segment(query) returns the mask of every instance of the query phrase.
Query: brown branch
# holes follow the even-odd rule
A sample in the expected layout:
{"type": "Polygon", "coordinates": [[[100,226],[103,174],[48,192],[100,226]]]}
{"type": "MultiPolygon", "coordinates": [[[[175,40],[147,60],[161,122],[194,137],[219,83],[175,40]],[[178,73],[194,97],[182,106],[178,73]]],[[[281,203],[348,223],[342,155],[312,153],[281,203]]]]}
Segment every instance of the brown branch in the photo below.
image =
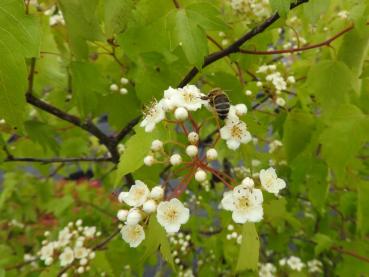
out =
{"type": "Polygon", "coordinates": [[[140,121],[141,117],[141,116],[142,115],[138,116],[129,122],[115,137],[115,143],[118,144],[124,137],[130,133],[135,125],[140,121]]]}
{"type": "Polygon", "coordinates": [[[258,55],[271,55],[278,54],[291,53],[304,51],[322,47],[326,46],[330,46],[331,43],[335,40],[342,36],[353,29],[353,25],[350,26],[344,29],[332,37],[322,42],[315,44],[304,46],[304,47],[279,50],[262,51],[254,50],[250,50],[240,49],[239,51],[240,53],[258,55]]]}
{"type": "Polygon", "coordinates": [[[355,252],[348,250],[344,249],[341,247],[333,246],[331,249],[336,252],[350,256],[365,262],[369,263],[369,258],[364,256],[362,256],[358,254],[355,252]]]}
{"type": "MultiPolygon", "coordinates": [[[[225,49],[213,53],[204,58],[204,62],[201,68],[204,68],[220,59],[233,53],[236,53],[240,51],[240,47],[246,42],[264,31],[276,21],[280,18],[279,14],[275,12],[275,14],[268,18],[263,23],[258,26],[254,28],[225,49]]],[[[199,72],[199,68],[193,67],[187,74],[184,78],[178,85],[178,87],[182,87],[189,83],[199,72]]],[[[291,3],[290,9],[293,9],[304,3],[308,2],[310,0],[300,0],[295,3],[291,3]]]]}
{"type": "Polygon", "coordinates": [[[175,5],[176,9],[180,9],[180,5],[178,1],[179,0],[173,0],[173,4],[175,5]]]}

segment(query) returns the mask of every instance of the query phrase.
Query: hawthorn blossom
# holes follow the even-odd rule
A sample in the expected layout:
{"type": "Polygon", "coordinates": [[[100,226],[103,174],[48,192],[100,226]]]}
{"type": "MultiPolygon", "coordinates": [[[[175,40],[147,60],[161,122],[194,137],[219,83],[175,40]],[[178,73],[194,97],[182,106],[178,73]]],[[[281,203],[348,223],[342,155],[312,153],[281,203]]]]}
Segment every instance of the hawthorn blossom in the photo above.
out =
{"type": "Polygon", "coordinates": [[[174,198],[169,201],[164,201],[159,204],[157,208],[157,219],[160,225],[164,227],[167,233],[171,233],[178,232],[180,228],[181,224],[185,224],[189,219],[189,209],[185,207],[178,199],[174,198]]]}
{"type": "Polygon", "coordinates": [[[259,189],[250,188],[248,185],[239,185],[234,188],[233,191],[229,191],[224,193],[223,198],[221,202],[222,206],[225,210],[232,211],[232,218],[236,223],[255,222],[261,221],[263,217],[263,210],[262,206],[263,200],[263,196],[261,190],[259,189]]]}
{"type": "Polygon", "coordinates": [[[292,256],[287,259],[287,264],[292,270],[301,271],[305,266],[305,265],[301,260],[299,257],[292,256]]]}
{"type": "Polygon", "coordinates": [[[144,127],[146,132],[152,132],[154,129],[157,123],[158,123],[165,119],[165,112],[163,108],[163,102],[159,102],[154,101],[146,110],[144,113],[145,117],[142,122],[141,121],[140,127],[144,127]]]}
{"type": "Polygon", "coordinates": [[[87,257],[89,253],[89,250],[87,248],[83,247],[76,247],[74,250],[74,257],[77,259],[81,259],[87,257]]]}
{"type": "Polygon", "coordinates": [[[260,265],[259,273],[259,277],[274,277],[276,273],[277,269],[276,268],[273,264],[269,263],[265,263],[260,265]]]}
{"type": "Polygon", "coordinates": [[[147,199],[148,197],[150,192],[146,184],[139,180],[135,180],[135,185],[132,186],[127,194],[123,194],[122,196],[122,200],[127,204],[130,206],[135,207],[141,206],[147,199]]]}
{"type": "Polygon", "coordinates": [[[60,261],[60,265],[64,267],[70,264],[74,261],[74,254],[73,250],[69,247],[66,247],[59,257],[60,261]]]}
{"type": "Polygon", "coordinates": [[[175,90],[165,91],[168,93],[164,93],[166,97],[171,103],[174,107],[182,107],[190,111],[195,111],[201,108],[205,101],[200,98],[204,96],[200,91],[195,85],[186,85],[185,87],[177,89],[175,92],[175,90]]]}
{"type": "Polygon", "coordinates": [[[40,253],[40,259],[46,261],[47,259],[52,257],[54,253],[54,245],[50,243],[48,244],[47,244],[41,248],[40,253]]]}
{"type": "Polygon", "coordinates": [[[130,246],[130,247],[134,248],[138,246],[145,238],[145,234],[144,230],[142,226],[138,224],[134,225],[125,225],[121,230],[122,239],[127,242],[130,246]]]}
{"type": "Polygon", "coordinates": [[[247,127],[245,123],[241,121],[231,120],[226,120],[226,122],[225,126],[220,129],[220,134],[222,139],[226,140],[227,145],[229,149],[235,150],[238,149],[241,143],[245,144],[249,142],[252,138],[250,133],[247,131],[247,127]]]}
{"type": "Polygon", "coordinates": [[[284,180],[280,178],[278,178],[274,168],[270,167],[270,168],[266,170],[262,169],[259,174],[260,181],[263,188],[267,191],[276,195],[278,194],[280,190],[284,189],[286,186],[286,184],[284,180]]]}

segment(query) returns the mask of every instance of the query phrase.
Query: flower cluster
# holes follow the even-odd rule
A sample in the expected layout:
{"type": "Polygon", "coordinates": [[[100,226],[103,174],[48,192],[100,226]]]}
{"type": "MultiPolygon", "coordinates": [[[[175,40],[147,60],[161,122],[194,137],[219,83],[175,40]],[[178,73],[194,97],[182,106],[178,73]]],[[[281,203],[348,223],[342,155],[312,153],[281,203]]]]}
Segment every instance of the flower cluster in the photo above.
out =
{"type": "MultiPolygon", "coordinates": [[[[224,193],[221,203],[223,209],[227,210],[232,212],[232,218],[236,223],[257,222],[261,221],[263,217],[263,209],[262,205],[263,201],[263,195],[261,189],[255,188],[255,184],[253,179],[246,177],[242,182],[231,191],[228,191],[224,193]]],[[[286,184],[284,180],[280,178],[278,178],[274,168],[268,168],[270,169],[260,171],[259,175],[261,186],[261,188],[270,193],[278,195],[279,191],[285,188],[286,184]]]]}
{"type": "Polygon", "coordinates": [[[255,20],[260,20],[260,18],[264,18],[268,17],[271,13],[270,5],[269,4],[269,0],[230,0],[230,4],[233,10],[237,13],[243,16],[248,22],[252,22],[251,19],[255,17],[255,20]]]}
{"type": "Polygon", "coordinates": [[[60,9],[58,9],[55,5],[53,6],[45,11],[44,10],[44,15],[49,16],[49,25],[52,26],[61,25],[65,25],[65,21],[62,13],[60,9]]]}
{"type": "MultiPolygon", "coordinates": [[[[37,254],[44,264],[48,266],[59,260],[60,267],[64,267],[75,263],[75,273],[80,274],[90,270],[89,261],[95,258],[95,252],[88,246],[90,242],[102,234],[96,231],[96,226],[82,226],[82,220],[77,220],[75,223],[71,222],[59,232],[57,240],[47,240],[51,232],[45,232],[45,240],[42,242],[43,246],[37,254]]],[[[63,276],[67,276],[66,272],[63,276]]]]}
{"type": "Polygon", "coordinates": [[[110,90],[113,92],[118,92],[122,95],[124,95],[128,93],[128,92],[127,88],[123,87],[129,83],[129,80],[127,78],[123,77],[120,80],[120,87],[118,84],[114,83],[113,82],[110,86],[110,90]]]}
{"type": "Polygon", "coordinates": [[[259,264],[259,277],[272,277],[276,276],[277,268],[271,263],[262,263],[264,264],[259,264]]]}
{"type": "Polygon", "coordinates": [[[258,79],[257,86],[261,88],[265,91],[271,94],[273,99],[278,106],[285,106],[286,100],[281,96],[282,92],[286,92],[296,81],[293,75],[286,77],[284,77],[281,72],[277,70],[277,66],[273,64],[274,65],[264,65],[260,66],[256,72],[258,79]]]}
{"type": "Polygon", "coordinates": [[[304,268],[307,268],[307,271],[311,274],[315,274],[322,273],[322,264],[323,263],[318,260],[314,259],[309,261],[305,263],[298,257],[296,256],[291,256],[289,257],[280,259],[278,263],[280,268],[277,268],[277,266],[272,264],[273,263],[263,263],[259,264],[259,277],[271,277],[280,276],[277,273],[285,268],[289,269],[289,270],[301,272],[304,268]]]}
{"type": "Polygon", "coordinates": [[[240,234],[236,231],[234,226],[231,224],[230,223],[227,227],[227,230],[230,232],[226,235],[226,239],[229,240],[234,240],[232,239],[236,240],[237,244],[241,244],[242,240],[242,234],[240,234]]]}
{"type": "Polygon", "coordinates": [[[179,231],[181,225],[186,223],[189,218],[189,209],[184,207],[184,206],[178,199],[174,198],[169,201],[163,201],[164,195],[164,189],[160,186],[155,186],[150,191],[146,184],[139,180],[136,180],[135,185],[132,186],[128,192],[121,192],[118,197],[119,201],[128,205],[130,209],[122,209],[118,211],[117,218],[121,221],[125,223],[121,229],[121,233],[123,240],[127,242],[132,247],[138,247],[145,238],[144,225],[146,220],[150,215],[155,213],[159,224],[163,226],[167,233],[174,233],[179,231]]]}

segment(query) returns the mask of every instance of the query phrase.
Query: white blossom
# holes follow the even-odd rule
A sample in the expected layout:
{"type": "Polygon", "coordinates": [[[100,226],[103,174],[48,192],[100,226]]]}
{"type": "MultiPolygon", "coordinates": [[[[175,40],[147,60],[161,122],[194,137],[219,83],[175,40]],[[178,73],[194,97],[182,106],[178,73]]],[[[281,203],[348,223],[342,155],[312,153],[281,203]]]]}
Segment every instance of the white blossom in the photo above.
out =
{"type": "Polygon", "coordinates": [[[149,200],[144,203],[142,208],[144,212],[149,214],[155,212],[157,207],[157,205],[155,201],[151,199],[149,200]]]}
{"type": "Polygon", "coordinates": [[[277,268],[272,264],[270,263],[260,264],[259,275],[259,277],[272,277],[276,276],[277,268]]]}
{"type": "Polygon", "coordinates": [[[180,107],[176,108],[176,109],[174,114],[176,119],[182,121],[187,119],[188,117],[188,112],[185,108],[181,107],[180,107]]]}
{"type": "Polygon", "coordinates": [[[218,153],[216,149],[212,148],[211,148],[207,150],[206,155],[207,160],[212,161],[212,160],[216,160],[218,156],[218,153]]]}
{"type": "Polygon", "coordinates": [[[66,247],[59,257],[60,261],[60,265],[63,267],[68,265],[72,263],[74,260],[74,254],[73,250],[69,247],[66,247]]]}
{"type": "Polygon", "coordinates": [[[157,186],[153,187],[150,193],[150,198],[151,198],[155,200],[161,200],[164,196],[164,189],[160,186],[157,186]]]}
{"type": "Polygon", "coordinates": [[[171,233],[178,232],[180,228],[181,224],[185,224],[189,219],[189,209],[185,207],[178,199],[174,198],[169,201],[164,201],[159,204],[157,208],[157,217],[159,224],[163,226],[167,233],[171,233]]]}
{"type": "Polygon", "coordinates": [[[241,121],[227,120],[226,119],[226,124],[220,130],[220,134],[222,139],[226,140],[228,148],[234,150],[238,149],[241,143],[245,144],[249,142],[252,138],[250,133],[247,131],[247,127],[245,123],[241,121]]]}
{"type": "Polygon", "coordinates": [[[145,233],[143,228],[141,225],[135,224],[137,225],[126,225],[121,229],[121,233],[123,240],[127,242],[130,246],[131,247],[135,248],[136,247],[145,239],[145,233]]]}
{"type": "Polygon", "coordinates": [[[188,135],[188,141],[192,144],[196,144],[198,142],[199,138],[199,137],[198,133],[194,132],[190,132],[188,135]]]}
{"type": "Polygon", "coordinates": [[[292,256],[287,259],[287,264],[292,270],[301,271],[305,266],[305,265],[301,260],[300,258],[295,256],[292,256]]]}
{"type": "Polygon", "coordinates": [[[145,113],[145,117],[139,126],[144,127],[146,132],[152,132],[154,129],[157,123],[158,123],[165,119],[165,111],[164,111],[162,102],[157,103],[155,100],[146,110],[145,113]]]}
{"type": "Polygon", "coordinates": [[[229,191],[224,193],[223,198],[221,202],[223,208],[227,210],[232,211],[232,218],[236,223],[255,222],[261,221],[263,217],[263,210],[262,206],[263,198],[262,193],[260,189],[252,189],[247,186],[243,185],[239,185],[234,188],[233,191],[229,191]]]}
{"type": "Polygon", "coordinates": [[[181,164],[182,160],[181,156],[178,154],[173,154],[170,158],[170,162],[172,166],[173,164],[173,166],[181,164]]]}
{"type": "Polygon", "coordinates": [[[267,191],[276,195],[278,194],[280,190],[284,189],[286,186],[286,184],[284,180],[278,177],[274,168],[270,167],[270,168],[266,170],[262,169],[259,174],[260,181],[263,188],[267,191]]]}
{"type": "Polygon", "coordinates": [[[159,140],[154,140],[153,142],[152,140],[151,149],[151,150],[156,151],[160,151],[163,147],[163,142],[159,140]]]}
{"type": "Polygon", "coordinates": [[[190,111],[195,111],[201,108],[205,101],[200,98],[204,96],[196,86],[192,85],[186,85],[185,87],[177,89],[177,92],[172,92],[170,97],[169,98],[171,102],[172,100],[173,105],[177,107],[182,107],[190,111]]]}
{"type": "Polygon", "coordinates": [[[186,154],[191,157],[193,157],[197,155],[198,153],[198,147],[194,145],[190,145],[186,147],[186,154]]]}
{"type": "Polygon", "coordinates": [[[206,172],[205,171],[200,169],[201,170],[197,170],[197,172],[195,174],[195,180],[199,182],[202,182],[206,180],[207,176],[206,172]]]}
{"type": "Polygon", "coordinates": [[[146,184],[139,180],[136,180],[135,183],[130,189],[128,193],[123,195],[122,198],[124,202],[130,206],[135,207],[141,206],[147,199],[148,197],[150,192],[146,184]]]}

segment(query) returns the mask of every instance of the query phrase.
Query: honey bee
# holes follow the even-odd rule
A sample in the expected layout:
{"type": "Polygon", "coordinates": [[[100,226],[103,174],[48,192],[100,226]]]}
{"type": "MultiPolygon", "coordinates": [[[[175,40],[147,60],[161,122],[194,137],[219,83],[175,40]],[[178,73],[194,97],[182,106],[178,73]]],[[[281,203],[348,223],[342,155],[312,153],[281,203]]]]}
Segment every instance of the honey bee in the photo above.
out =
{"type": "Polygon", "coordinates": [[[229,112],[230,106],[230,102],[228,97],[222,89],[218,88],[214,88],[209,92],[207,96],[201,97],[203,98],[200,99],[209,101],[210,106],[213,107],[218,116],[221,120],[225,120],[227,117],[229,112]]]}

